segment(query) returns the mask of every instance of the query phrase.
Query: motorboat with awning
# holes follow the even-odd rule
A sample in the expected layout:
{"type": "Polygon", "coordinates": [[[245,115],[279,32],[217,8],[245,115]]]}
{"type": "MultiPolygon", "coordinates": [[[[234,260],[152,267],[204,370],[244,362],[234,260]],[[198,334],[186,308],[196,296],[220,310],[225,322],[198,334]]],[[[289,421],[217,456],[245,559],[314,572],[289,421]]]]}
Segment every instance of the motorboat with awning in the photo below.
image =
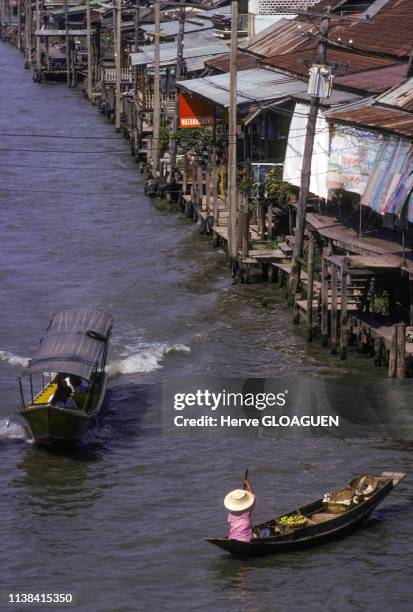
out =
{"type": "Polygon", "coordinates": [[[78,441],[86,429],[96,424],[97,417],[101,409],[106,389],[107,376],[105,368],[113,320],[111,315],[91,308],[78,308],[56,312],[51,321],[37,351],[19,378],[21,397],[20,415],[25,419],[29,433],[35,442],[41,444],[60,444],[78,441]]]}

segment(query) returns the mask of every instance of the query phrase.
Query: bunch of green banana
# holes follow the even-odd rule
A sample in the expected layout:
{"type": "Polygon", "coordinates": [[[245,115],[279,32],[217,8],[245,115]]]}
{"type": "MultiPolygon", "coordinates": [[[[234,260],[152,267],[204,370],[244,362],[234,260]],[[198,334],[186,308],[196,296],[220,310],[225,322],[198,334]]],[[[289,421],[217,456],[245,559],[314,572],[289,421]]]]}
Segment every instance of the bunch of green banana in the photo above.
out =
{"type": "Polygon", "coordinates": [[[277,521],[279,525],[294,528],[301,527],[305,526],[307,522],[305,517],[304,516],[296,515],[291,515],[289,516],[287,515],[282,517],[277,521]]]}

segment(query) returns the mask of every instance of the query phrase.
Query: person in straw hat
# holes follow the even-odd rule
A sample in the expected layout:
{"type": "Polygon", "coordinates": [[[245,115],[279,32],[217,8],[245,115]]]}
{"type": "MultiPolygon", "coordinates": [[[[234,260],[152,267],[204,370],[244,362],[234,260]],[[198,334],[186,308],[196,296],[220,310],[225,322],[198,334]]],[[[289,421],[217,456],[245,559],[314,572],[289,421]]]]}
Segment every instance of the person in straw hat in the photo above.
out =
{"type": "Polygon", "coordinates": [[[224,500],[225,507],[229,512],[227,520],[229,526],[228,539],[232,539],[249,542],[253,537],[251,518],[251,514],[255,501],[255,496],[248,480],[244,480],[244,489],[236,489],[227,494],[224,500]]]}

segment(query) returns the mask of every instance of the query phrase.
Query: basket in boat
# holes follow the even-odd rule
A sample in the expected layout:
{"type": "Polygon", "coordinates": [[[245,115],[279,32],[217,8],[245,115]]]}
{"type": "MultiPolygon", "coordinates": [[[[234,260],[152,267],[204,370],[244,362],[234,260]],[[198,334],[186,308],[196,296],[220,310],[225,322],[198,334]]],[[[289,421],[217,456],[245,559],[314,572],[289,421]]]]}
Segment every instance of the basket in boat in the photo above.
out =
{"type": "Polygon", "coordinates": [[[353,507],[354,507],[355,503],[354,499],[355,495],[354,489],[348,486],[340,490],[326,495],[323,501],[327,512],[337,514],[343,513],[353,507]]]}
{"type": "Polygon", "coordinates": [[[377,479],[370,475],[364,475],[353,478],[348,485],[354,490],[356,496],[366,499],[370,497],[377,490],[378,484],[377,479]]]}

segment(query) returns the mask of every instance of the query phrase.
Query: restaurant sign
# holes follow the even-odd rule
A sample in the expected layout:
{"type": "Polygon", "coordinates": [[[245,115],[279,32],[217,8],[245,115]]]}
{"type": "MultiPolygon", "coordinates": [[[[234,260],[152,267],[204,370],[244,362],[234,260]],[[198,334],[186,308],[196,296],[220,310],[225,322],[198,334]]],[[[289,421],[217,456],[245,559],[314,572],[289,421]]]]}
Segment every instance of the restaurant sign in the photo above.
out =
{"type": "Polygon", "coordinates": [[[183,93],[179,93],[179,106],[180,128],[189,128],[212,127],[214,119],[214,106],[210,103],[198,97],[183,93]]]}

